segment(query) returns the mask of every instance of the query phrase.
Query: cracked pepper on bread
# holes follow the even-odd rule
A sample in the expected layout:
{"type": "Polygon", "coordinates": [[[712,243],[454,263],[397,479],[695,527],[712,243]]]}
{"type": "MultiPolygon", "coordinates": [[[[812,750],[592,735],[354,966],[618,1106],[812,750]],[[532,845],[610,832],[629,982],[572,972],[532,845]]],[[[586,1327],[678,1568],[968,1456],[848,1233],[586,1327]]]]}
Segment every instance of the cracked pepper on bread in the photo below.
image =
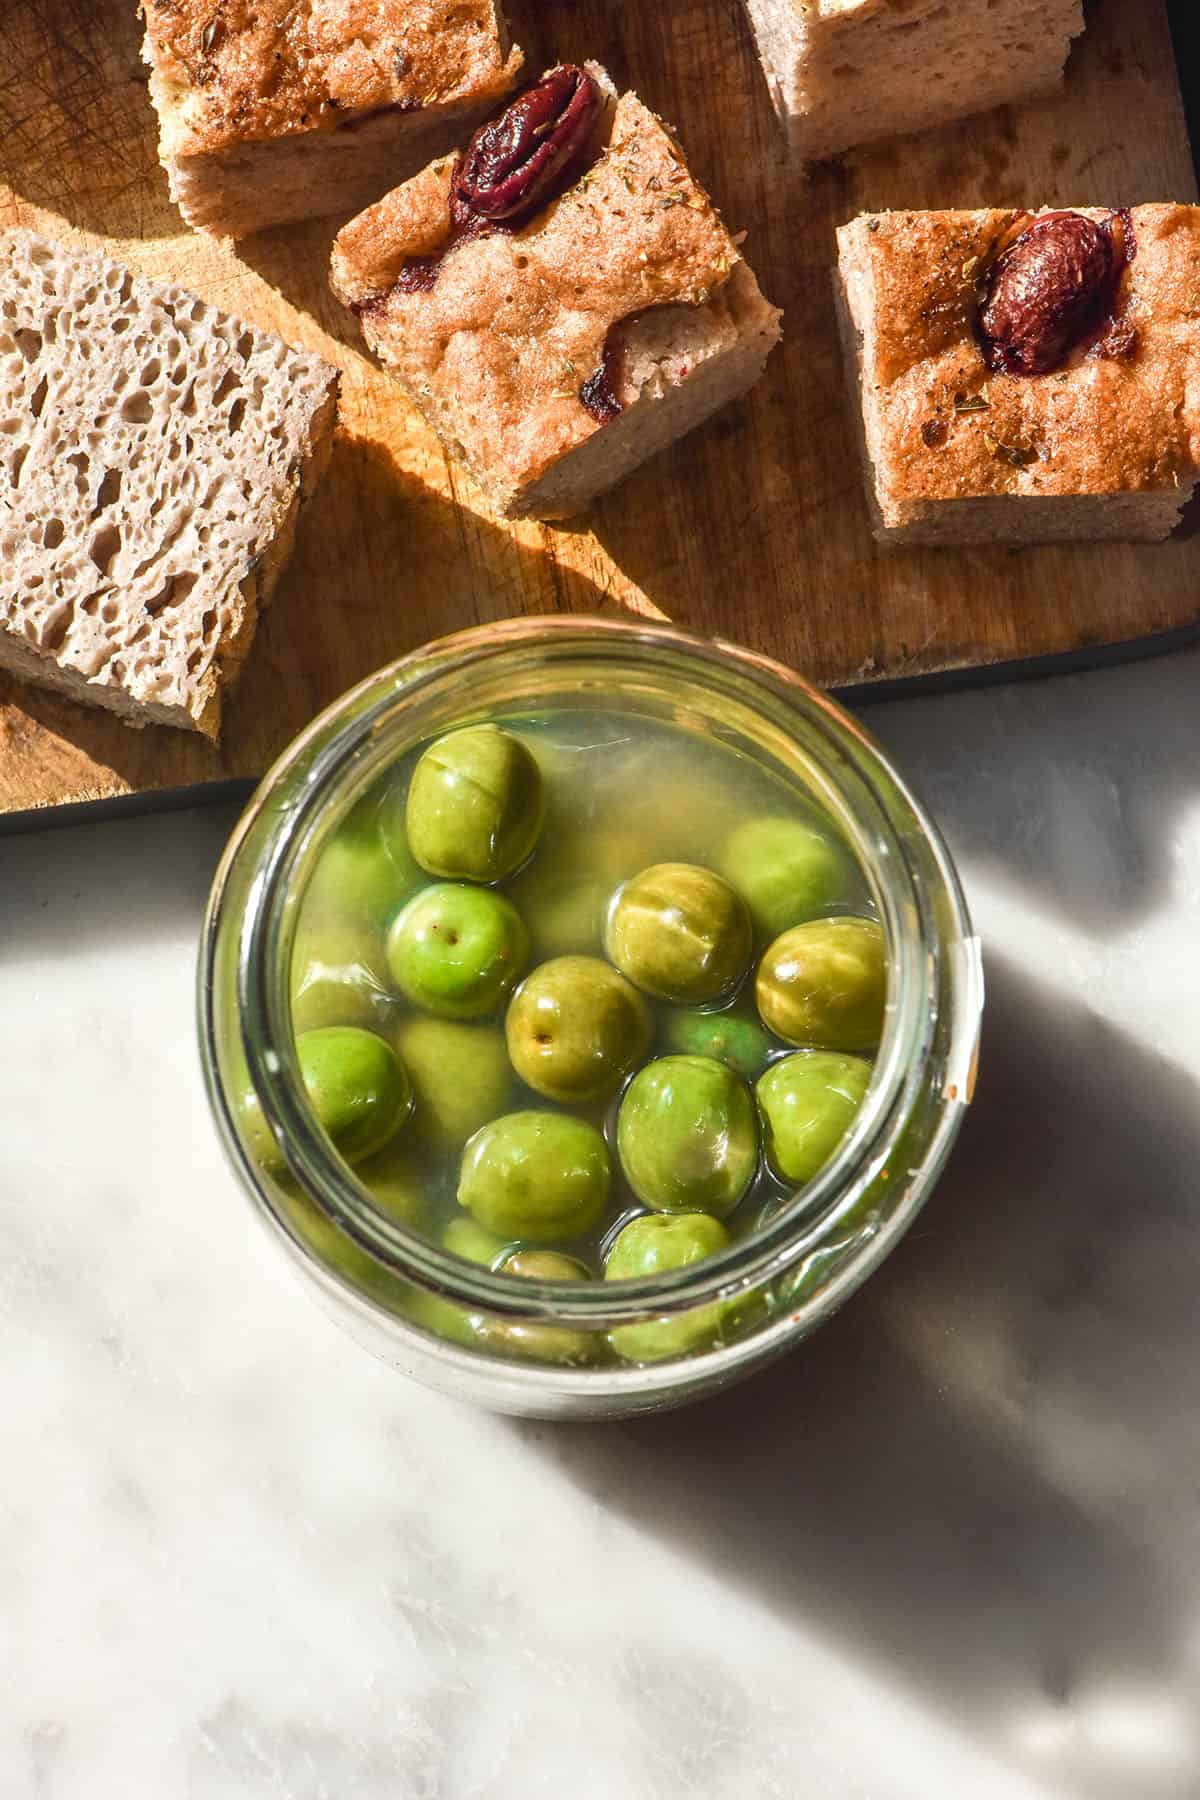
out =
{"type": "Polygon", "coordinates": [[[775,106],[799,155],[820,161],[866,141],[927,129],[1008,103],[1048,92],[1059,84],[1072,41],[1084,28],[1082,0],[930,0],[745,0],[775,106]]]}
{"type": "Polygon", "coordinates": [[[184,290],[139,278],[114,261],[19,231],[0,235],[0,668],[118,714],[132,724],[163,723],[218,736],[222,698],[250,647],[257,621],[290,552],[299,507],[318,482],[329,453],[336,410],[338,372],[320,359],[221,312],[184,290]]]}
{"type": "Polygon", "coordinates": [[[236,238],[280,223],[359,209],[453,143],[513,87],[523,61],[520,50],[511,46],[499,0],[311,0],[299,7],[291,0],[145,0],[144,58],[150,66],[150,91],[160,121],[160,157],[168,173],[172,196],[189,224],[236,238]]]}
{"type": "Polygon", "coordinates": [[[1166,538],[1200,477],[1200,207],[1158,203],[1117,212],[1096,208],[1030,214],[1009,209],[866,214],[839,230],[838,292],[877,534],[884,542],[936,544],[1166,538]]]}
{"type": "Polygon", "coordinates": [[[335,292],[359,317],[367,342],[503,516],[568,516],[753,384],[779,335],[779,312],[764,299],[738,248],[661,121],[631,92],[617,97],[602,69],[553,69],[476,136],[464,154],[436,162],[343,228],[334,244],[331,275],[335,292]]]}

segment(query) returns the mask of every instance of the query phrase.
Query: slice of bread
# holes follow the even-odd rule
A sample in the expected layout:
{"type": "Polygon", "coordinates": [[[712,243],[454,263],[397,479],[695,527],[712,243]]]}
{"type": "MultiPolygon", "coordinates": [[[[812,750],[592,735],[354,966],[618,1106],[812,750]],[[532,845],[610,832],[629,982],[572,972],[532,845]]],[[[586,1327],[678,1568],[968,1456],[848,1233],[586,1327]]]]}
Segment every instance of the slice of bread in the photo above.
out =
{"type": "Polygon", "coordinates": [[[337,370],[179,289],[151,282],[102,256],[73,250],[22,230],[0,235],[0,667],[79,699],[107,707],[133,724],[164,723],[218,736],[222,698],[250,647],[258,617],[290,552],[299,505],[319,481],[329,454],[336,411],[337,370]]]}
{"type": "Polygon", "coordinates": [[[617,97],[604,71],[590,62],[586,71],[605,99],[595,134],[568,187],[511,228],[455,233],[451,218],[452,161],[435,163],[344,227],[334,242],[330,278],[339,298],[358,314],[367,342],[438,434],[447,451],[466,465],[501,517],[567,517],[753,385],[780,335],[780,313],[766,298],[711,201],[687,169],[682,152],[660,120],[631,92],[617,97]],[[415,284],[405,278],[412,263],[426,263],[430,278],[415,284]],[[602,380],[606,396],[599,406],[594,390],[602,380]]]}
{"type": "Polygon", "coordinates": [[[1003,245],[1038,217],[1011,209],[865,214],[840,229],[836,292],[875,534],[886,545],[1022,544],[1164,539],[1174,530],[1200,476],[1200,207],[1160,203],[1113,215],[1100,208],[1077,209],[1092,220],[1127,219],[1134,251],[1106,317],[1046,374],[1013,374],[988,365],[979,337],[979,287],[1003,245]]]}
{"type": "Polygon", "coordinates": [[[259,0],[252,6],[203,0],[146,0],[143,57],[150,67],[150,93],[160,120],[160,158],[168,174],[172,198],[189,224],[235,238],[295,220],[356,212],[453,143],[511,89],[523,62],[522,52],[511,44],[499,0],[315,0],[259,0]]]}
{"type": "Polygon", "coordinates": [[[1082,0],[903,0],[745,0],[775,105],[797,152],[808,161],[824,159],[867,141],[925,129],[1051,90],[1060,82],[1072,39],[1083,30],[1082,0]]]}

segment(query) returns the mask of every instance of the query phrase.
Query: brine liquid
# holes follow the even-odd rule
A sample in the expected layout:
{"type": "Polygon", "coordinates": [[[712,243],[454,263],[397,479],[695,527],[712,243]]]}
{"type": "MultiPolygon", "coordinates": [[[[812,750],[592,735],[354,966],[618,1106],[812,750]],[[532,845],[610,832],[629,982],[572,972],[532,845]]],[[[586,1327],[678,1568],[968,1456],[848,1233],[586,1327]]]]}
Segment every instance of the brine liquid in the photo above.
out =
{"type": "MultiPolygon", "coordinates": [[[[652,864],[685,861],[722,870],[724,845],[737,828],[756,818],[796,818],[838,841],[836,831],[801,788],[714,737],[621,710],[572,709],[492,720],[521,739],[539,760],[546,792],[545,823],[533,858],[499,887],[525,919],[532,942],[530,966],[567,953],[602,956],[606,910],[620,884],[652,864]]],[[[390,901],[377,882],[367,906],[353,884],[339,883],[339,848],[376,846],[383,869],[402,829],[407,784],[419,750],[397,762],[372,788],[324,848],[302,905],[293,970],[295,1029],[318,1025],[363,1024],[396,1043],[414,1010],[390,984],[385,953],[390,901]]],[[[456,1201],[460,1150],[430,1143],[419,1095],[414,1112],[390,1146],[355,1171],[382,1206],[441,1244],[448,1227],[469,1217],[456,1201]]],[[[591,1237],[560,1246],[601,1274],[604,1249],[622,1223],[644,1209],[624,1182],[616,1150],[615,1121],[620,1096],[600,1107],[561,1107],[528,1089],[509,1068],[507,1090],[492,1116],[523,1109],[569,1110],[603,1127],[611,1153],[613,1184],[608,1217],[591,1237]]],[[[749,1232],[786,1193],[760,1159],[758,1176],[727,1227],[734,1237],[749,1232]]],[[[822,912],[875,916],[869,888],[848,852],[843,886],[822,912]]],[[[754,969],[765,944],[760,941],[740,992],[710,1011],[755,1019],[754,969]]],[[[657,1029],[650,1057],[677,1052],[668,1035],[675,1007],[646,995],[657,1029]]],[[[397,864],[393,916],[414,892],[412,874],[397,864]]],[[[772,1039],[757,1069],[743,1071],[750,1082],[791,1047],[772,1039]]],[[[503,1047],[503,1011],[472,1029],[489,1030],[503,1047]]],[[[475,1075],[468,1058],[452,1077],[469,1089],[475,1075]]]]}

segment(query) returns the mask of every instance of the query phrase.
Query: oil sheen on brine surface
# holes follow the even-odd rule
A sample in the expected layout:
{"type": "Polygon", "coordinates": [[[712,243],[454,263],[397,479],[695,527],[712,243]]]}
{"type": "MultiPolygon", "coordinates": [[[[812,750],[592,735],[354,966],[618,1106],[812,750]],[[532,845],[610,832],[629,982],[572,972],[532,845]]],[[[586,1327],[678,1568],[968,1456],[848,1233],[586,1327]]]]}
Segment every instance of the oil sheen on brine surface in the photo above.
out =
{"type": "Polygon", "coordinates": [[[806,794],[718,740],[626,712],[564,710],[451,731],[396,763],[325,844],[304,899],[292,967],[293,1014],[302,1073],[317,1117],[382,1208],[460,1257],[548,1280],[649,1275],[697,1261],[741,1236],[820,1171],[843,1138],[867,1089],[884,1019],[885,944],[858,865],[806,794]]]}

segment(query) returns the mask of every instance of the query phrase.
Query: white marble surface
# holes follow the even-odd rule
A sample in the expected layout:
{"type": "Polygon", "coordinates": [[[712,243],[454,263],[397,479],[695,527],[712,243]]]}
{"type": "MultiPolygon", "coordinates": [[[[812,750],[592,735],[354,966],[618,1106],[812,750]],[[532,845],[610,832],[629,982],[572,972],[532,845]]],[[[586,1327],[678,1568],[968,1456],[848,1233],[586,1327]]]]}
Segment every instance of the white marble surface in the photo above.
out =
{"type": "Polygon", "coordinates": [[[960,858],[989,957],[991,1004],[979,1100],[943,1189],[889,1267],[809,1346],[732,1396],[669,1419],[605,1428],[528,1426],[476,1414],[407,1385],[361,1353],[315,1310],[251,1219],[210,1131],[193,1047],[193,949],[206,886],[233,813],[223,809],[0,839],[3,1256],[0,1260],[0,1793],[7,1800],[529,1800],[1051,1800],[1182,1800],[1200,1795],[1200,1106],[1200,655],[1105,674],[889,706],[870,716],[934,805],[960,858]]]}

